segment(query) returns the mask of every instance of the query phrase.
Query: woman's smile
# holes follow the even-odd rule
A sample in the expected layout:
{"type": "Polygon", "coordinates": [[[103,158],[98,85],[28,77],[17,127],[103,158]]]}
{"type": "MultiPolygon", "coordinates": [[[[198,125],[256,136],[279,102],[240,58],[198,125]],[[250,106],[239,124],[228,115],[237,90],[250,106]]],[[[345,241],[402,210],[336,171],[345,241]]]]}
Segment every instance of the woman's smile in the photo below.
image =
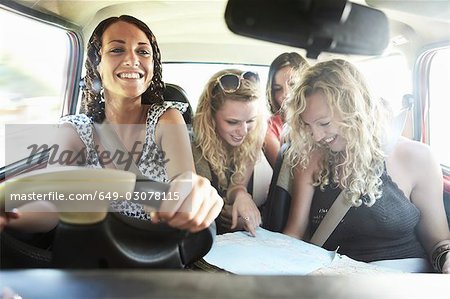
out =
{"type": "Polygon", "coordinates": [[[97,68],[102,80],[106,95],[110,98],[126,99],[138,97],[144,93],[150,84],[153,77],[153,54],[150,41],[143,31],[136,26],[125,22],[118,22],[107,28],[102,37],[101,60],[97,68]]]}
{"type": "Polygon", "coordinates": [[[139,79],[143,78],[144,74],[143,73],[135,72],[123,72],[116,75],[121,79],[139,79]]]}

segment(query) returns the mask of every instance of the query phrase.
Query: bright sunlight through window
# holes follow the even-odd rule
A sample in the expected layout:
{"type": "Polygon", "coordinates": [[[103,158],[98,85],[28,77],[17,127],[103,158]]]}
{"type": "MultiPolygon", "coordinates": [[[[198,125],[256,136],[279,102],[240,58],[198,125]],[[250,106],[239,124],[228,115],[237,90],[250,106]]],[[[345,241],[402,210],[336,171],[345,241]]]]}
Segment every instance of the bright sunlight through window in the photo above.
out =
{"type": "Polygon", "coordinates": [[[5,141],[5,124],[31,124],[56,123],[61,115],[66,76],[67,48],[69,44],[68,36],[65,31],[19,15],[0,9],[0,147],[2,151],[0,158],[0,167],[5,165],[4,155],[5,141]]]}

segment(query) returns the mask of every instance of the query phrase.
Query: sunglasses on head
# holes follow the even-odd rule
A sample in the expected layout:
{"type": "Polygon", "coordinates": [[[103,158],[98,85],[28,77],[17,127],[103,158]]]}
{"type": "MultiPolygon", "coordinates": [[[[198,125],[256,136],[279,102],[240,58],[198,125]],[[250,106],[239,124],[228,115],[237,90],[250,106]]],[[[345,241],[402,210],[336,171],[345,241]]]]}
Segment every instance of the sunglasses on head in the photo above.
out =
{"type": "Polygon", "coordinates": [[[243,72],[240,76],[236,74],[232,73],[228,73],[224,74],[217,78],[217,80],[216,87],[217,85],[226,93],[232,93],[236,91],[240,88],[242,79],[243,80],[249,80],[253,82],[258,83],[259,82],[259,78],[258,74],[250,71],[245,71],[247,72],[243,72]]]}

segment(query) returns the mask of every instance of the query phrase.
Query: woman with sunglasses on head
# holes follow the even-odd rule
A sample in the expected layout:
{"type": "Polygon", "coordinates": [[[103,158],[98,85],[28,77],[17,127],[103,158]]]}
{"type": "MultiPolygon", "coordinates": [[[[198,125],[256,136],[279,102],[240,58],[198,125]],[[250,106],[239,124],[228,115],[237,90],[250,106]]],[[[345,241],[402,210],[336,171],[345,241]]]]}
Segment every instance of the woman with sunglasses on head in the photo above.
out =
{"type": "Polygon", "coordinates": [[[265,106],[260,97],[259,78],[257,74],[252,72],[244,72],[234,69],[229,69],[218,72],[210,78],[201,95],[193,123],[194,138],[193,145],[193,151],[196,168],[198,173],[209,178],[220,194],[224,198],[225,204],[220,215],[216,221],[218,233],[223,233],[238,229],[244,229],[255,236],[255,230],[261,223],[261,216],[256,203],[248,192],[247,187],[256,162],[260,155],[265,129],[266,113],[264,112],[265,106]]]}
{"type": "Polygon", "coordinates": [[[388,130],[389,117],[381,100],[371,95],[363,77],[353,65],[343,60],[331,60],[314,65],[305,71],[301,80],[293,89],[293,95],[286,104],[287,120],[291,145],[287,153],[291,163],[295,165],[293,194],[288,221],[283,233],[302,239],[309,240],[331,208],[339,193],[342,192],[343,200],[351,206],[324,244],[324,248],[344,254],[354,259],[367,262],[376,262],[381,266],[394,267],[409,272],[429,272],[428,256],[436,271],[446,273],[450,272],[450,234],[443,206],[443,181],[440,166],[427,145],[401,137],[399,132],[388,130]]]}
{"type": "MultiPolygon", "coordinates": [[[[155,37],[146,24],[131,16],[124,15],[119,17],[111,17],[102,21],[94,30],[87,46],[86,72],[82,103],[83,114],[65,116],[61,121],[60,132],[63,137],[59,146],[61,152],[81,153],[73,164],[97,168],[115,168],[114,163],[104,155],[108,151],[100,142],[94,124],[106,123],[115,128],[119,139],[127,150],[131,151],[133,160],[144,177],[157,181],[172,183],[168,194],[179,194],[179,200],[163,203],[159,211],[146,212],[142,205],[127,201],[119,201],[112,204],[115,209],[130,217],[156,222],[163,221],[172,227],[197,232],[209,226],[221,211],[223,201],[207,179],[195,174],[188,132],[180,111],[185,111],[187,105],[182,103],[166,102],[163,97],[164,85],[162,80],[161,57],[155,37]]],[[[11,226],[18,222],[27,217],[21,217],[11,221],[11,226]]],[[[10,214],[12,219],[18,215],[10,214]]]]}
{"type": "Polygon", "coordinates": [[[279,150],[281,145],[281,137],[283,129],[284,121],[283,109],[282,108],[285,101],[288,96],[292,83],[296,79],[292,76],[298,74],[298,70],[308,67],[308,61],[296,52],[286,52],[279,55],[271,64],[269,70],[266,88],[266,95],[272,115],[269,119],[267,132],[265,137],[263,149],[266,157],[273,169],[274,168],[279,150]]]}

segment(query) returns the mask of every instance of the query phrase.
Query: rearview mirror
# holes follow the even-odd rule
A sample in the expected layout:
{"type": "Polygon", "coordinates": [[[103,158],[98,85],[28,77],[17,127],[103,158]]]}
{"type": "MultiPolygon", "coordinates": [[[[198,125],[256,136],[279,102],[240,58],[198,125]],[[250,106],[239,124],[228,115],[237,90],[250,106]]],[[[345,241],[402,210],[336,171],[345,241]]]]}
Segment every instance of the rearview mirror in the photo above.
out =
{"type": "Polygon", "coordinates": [[[244,1],[236,0],[229,0],[225,12],[225,18],[227,25],[232,32],[245,36],[287,45],[306,49],[308,58],[316,58],[322,51],[345,54],[378,55],[382,53],[389,41],[389,31],[387,17],[381,11],[343,0],[287,0],[271,1],[249,0],[244,1]]]}

